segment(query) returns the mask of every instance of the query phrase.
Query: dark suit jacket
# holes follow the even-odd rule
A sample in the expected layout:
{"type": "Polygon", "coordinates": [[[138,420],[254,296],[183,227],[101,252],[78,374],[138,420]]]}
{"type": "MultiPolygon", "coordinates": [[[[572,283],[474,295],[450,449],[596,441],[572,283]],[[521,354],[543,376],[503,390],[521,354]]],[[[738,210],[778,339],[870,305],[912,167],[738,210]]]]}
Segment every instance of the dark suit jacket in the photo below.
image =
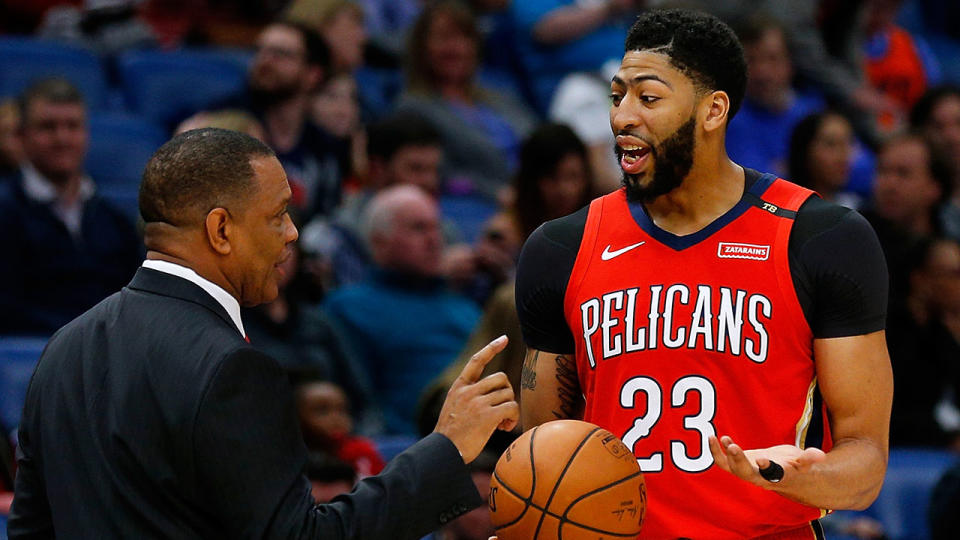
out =
{"type": "Polygon", "coordinates": [[[72,538],[417,538],[482,502],[454,445],[442,435],[433,434],[396,458],[381,475],[363,480],[352,494],[327,505],[314,506],[303,470],[306,454],[286,377],[275,361],[246,344],[224,309],[212,297],[188,280],[141,267],[129,285],[57,332],[44,351],[29,387],[20,428],[16,490],[8,525],[10,539],[58,536],[72,538]]]}

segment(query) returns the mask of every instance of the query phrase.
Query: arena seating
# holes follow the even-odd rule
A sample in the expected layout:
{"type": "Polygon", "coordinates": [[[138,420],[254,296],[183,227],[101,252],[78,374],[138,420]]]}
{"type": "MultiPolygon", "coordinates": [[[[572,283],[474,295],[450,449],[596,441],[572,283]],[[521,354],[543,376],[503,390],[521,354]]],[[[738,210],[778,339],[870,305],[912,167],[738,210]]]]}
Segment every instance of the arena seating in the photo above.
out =
{"type": "Polygon", "coordinates": [[[930,502],[930,494],[938,480],[948,468],[960,459],[957,454],[948,451],[923,448],[893,448],[890,452],[887,474],[884,485],[878,498],[869,508],[862,512],[840,512],[846,517],[852,517],[860,514],[868,516],[882,523],[890,540],[925,540],[929,538],[928,513],[930,502]]]}
{"type": "Polygon", "coordinates": [[[46,343],[46,338],[22,337],[1,337],[0,342],[0,419],[5,427],[12,430],[19,424],[27,387],[38,359],[46,343]]]}
{"type": "Polygon", "coordinates": [[[108,83],[102,62],[98,56],[87,50],[79,47],[34,39],[4,36],[0,41],[0,97],[14,97],[36,79],[53,75],[67,78],[77,86],[84,95],[91,110],[105,108],[108,100],[108,83]]]}
{"type": "Polygon", "coordinates": [[[119,74],[124,97],[128,109],[168,129],[191,113],[242,91],[246,80],[246,68],[243,55],[220,51],[197,49],[182,49],[175,52],[133,51],[122,54],[117,61],[119,74]]]}

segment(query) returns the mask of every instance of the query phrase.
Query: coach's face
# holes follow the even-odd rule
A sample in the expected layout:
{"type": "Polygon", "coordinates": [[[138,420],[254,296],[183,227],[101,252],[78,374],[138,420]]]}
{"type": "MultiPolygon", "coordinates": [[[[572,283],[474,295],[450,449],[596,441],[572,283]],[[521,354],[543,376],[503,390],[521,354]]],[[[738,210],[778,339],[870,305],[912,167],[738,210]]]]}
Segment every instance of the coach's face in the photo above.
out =
{"type": "Polygon", "coordinates": [[[698,96],[692,80],[673,66],[667,55],[645,51],[630,51],[624,55],[620,69],[611,82],[611,98],[610,121],[616,140],[615,150],[619,159],[628,196],[633,200],[649,200],[673,190],[680,185],[692,167],[698,96]]]}
{"type": "Polygon", "coordinates": [[[284,274],[283,264],[292,254],[292,243],[298,239],[298,232],[292,221],[287,209],[292,193],[282,166],[276,158],[263,156],[251,160],[256,190],[249,194],[242,210],[232,220],[235,234],[231,241],[231,282],[236,283],[241,305],[252,306],[272,301],[278,296],[278,285],[284,274]]]}

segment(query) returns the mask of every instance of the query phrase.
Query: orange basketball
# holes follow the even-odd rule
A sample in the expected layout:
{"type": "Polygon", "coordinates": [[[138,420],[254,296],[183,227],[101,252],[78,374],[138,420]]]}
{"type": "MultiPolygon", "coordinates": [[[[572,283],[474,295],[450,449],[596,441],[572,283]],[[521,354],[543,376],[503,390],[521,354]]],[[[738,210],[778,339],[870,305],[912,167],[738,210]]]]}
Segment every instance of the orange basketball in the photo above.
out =
{"type": "Polygon", "coordinates": [[[558,420],[541,425],[524,433],[502,455],[495,467],[488,502],[499,540],[596,540],[600,538],[631,538],[639,534],[645,511],[646,494],[643,476],[631,451],[613,434],[590,423],[572,420],[558,420]]]}

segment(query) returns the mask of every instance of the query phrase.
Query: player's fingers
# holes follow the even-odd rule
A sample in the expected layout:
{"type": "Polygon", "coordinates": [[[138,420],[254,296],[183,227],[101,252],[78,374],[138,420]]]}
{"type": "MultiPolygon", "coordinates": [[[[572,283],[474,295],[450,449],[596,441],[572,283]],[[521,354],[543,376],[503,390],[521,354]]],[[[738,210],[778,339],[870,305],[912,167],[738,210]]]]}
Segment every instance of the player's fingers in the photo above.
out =
{"type": "Polygon", "coordinates": [[[506,336],[503,335],[492,341],[471,357],[452,386],[455,387],[476,382],[480,377],[484,368],[495,355],[504,349],[508,341],[506,336]]]}
{"type": "Polygon", "coordinates": [[[740,477],[747,480],[755,480],[758,473],[757,468],[750,460],[741,448],[728,437],[723,437],[721,442],[727,456],[731,472],[740,477]]]}
{"type": "Polygon", "coordinates": [[[824,461],[826,458],[826,454],[819,448],[812,447],[805,449],[795,461],[795,466],[801,470],[805,470],[817,463],[824,461]]]}
{"type": "Polygon", "coordinates": [[[718,438],[714,436],[710,436],[708,439],[709,448],[714,459],[715,464],[725,471],[730,472],[730,469],[727,457],[723,450],[718,438]]]}

